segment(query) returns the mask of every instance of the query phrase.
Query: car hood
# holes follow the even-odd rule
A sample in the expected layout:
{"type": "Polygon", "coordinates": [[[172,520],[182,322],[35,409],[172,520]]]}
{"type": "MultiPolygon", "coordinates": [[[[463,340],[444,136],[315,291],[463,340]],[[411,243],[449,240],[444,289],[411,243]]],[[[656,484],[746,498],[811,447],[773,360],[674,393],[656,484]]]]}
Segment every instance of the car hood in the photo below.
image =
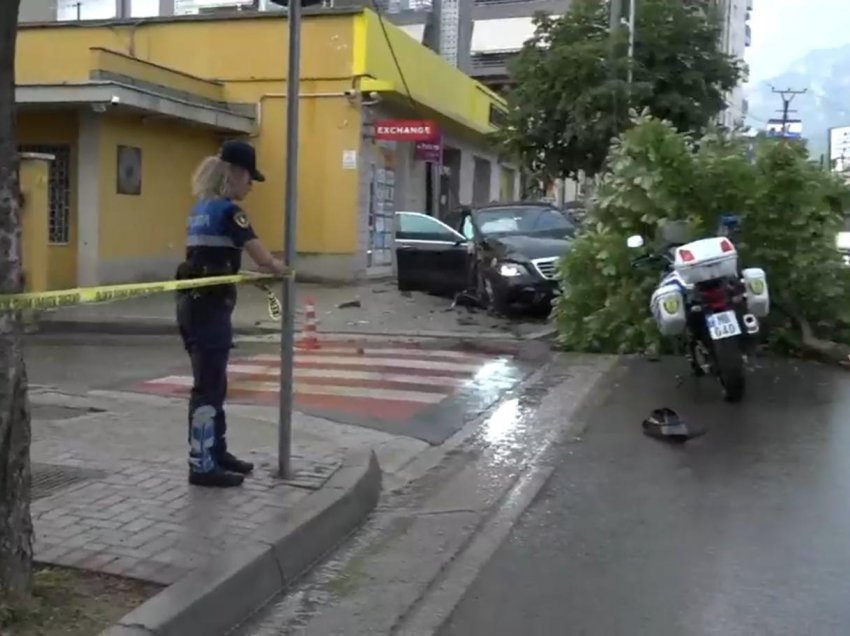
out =
{"type": "Polygon", "coordinates": [[[569,249],[572,239],[564,239],[545,237],[521,236],[507,236],[489,239],[500,257],[518,260],[532,260],[541,258],[562,257],[569,249]]]}

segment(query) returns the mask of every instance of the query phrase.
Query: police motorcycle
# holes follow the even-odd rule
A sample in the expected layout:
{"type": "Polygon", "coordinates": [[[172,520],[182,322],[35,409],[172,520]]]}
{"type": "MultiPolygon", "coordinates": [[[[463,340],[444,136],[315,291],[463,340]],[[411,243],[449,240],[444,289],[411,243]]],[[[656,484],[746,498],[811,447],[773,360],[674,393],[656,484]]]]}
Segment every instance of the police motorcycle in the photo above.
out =
{"type": "MultiPolygon", "coordinates": [[[[753,352],[760,329],[759,319],[768,316],[770,303],[765,270],[756,267],[739,270],[737,251],[730,237],[739,222],[733,214],[722,217],[717,236],[690,241],[690,226],[685,222],[666,222],[660,229],[662,250],[633,258],[633,266],[660,265],[664,272],[650,300],[650,308],[661,335],[678,338],[684,341],[686,353],[695,376],[713,375],[719,380],[725,401],[738,402],[743,398],[745,387],[745,369],[748,356],[753,352]]],[[[628,248],[637,249],[644,247],[644,237],[635,235],[627,239],[628,248]]]]}

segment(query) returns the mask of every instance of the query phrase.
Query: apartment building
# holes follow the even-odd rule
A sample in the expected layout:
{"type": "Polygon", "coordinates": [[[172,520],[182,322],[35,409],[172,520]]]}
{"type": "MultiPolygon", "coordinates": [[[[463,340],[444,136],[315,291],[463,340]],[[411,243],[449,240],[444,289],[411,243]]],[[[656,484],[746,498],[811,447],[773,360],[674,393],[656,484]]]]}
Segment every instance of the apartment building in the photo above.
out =
{"type": "MultiPolygon", "coordinates": [[[[753,8],[753,0],[718,0],[723,23],[722,47],[725,52],[737,57],[743,62],[747,48],[751,45],[751,31],[750,20],[753,8]]],[[[743,85],[746,81],[746,66],[744,80],[727,96],[728,107],[721,118],[721,123],[729,128],[743,127],[748,111],[748,103],[744,95],[743,85]]]]}

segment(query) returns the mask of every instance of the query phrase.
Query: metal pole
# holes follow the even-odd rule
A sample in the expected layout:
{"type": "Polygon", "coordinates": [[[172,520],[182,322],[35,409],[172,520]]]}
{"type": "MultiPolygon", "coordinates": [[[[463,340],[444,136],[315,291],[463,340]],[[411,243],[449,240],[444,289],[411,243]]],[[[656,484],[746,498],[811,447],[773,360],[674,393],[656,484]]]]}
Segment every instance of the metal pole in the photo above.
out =
{"type": "MultiPolygon", "coordinates": [[[[287,81],[286,158],[286,171],[284,225],[284,264],[289,268],[294,268],[296,257],[296,225],[297,203],[300,64],[301,0],[290,1],[288,6],[289,40],[289,59],[287,81]]],[[[291,477],[291,452],[292,430],[295,294],[295,280],[293,274],[283,279],[282,296],[283,311],[281,316],[280,387],[278,443],[278,464],[280,477],[285,478],[291,477]]]]}
{"type": "Polygon", "coordinates": [[[629,0],[629,48],[628,55],[629,59],[628,76],[628,83],[630,87],[633,80],[634,50],[635,44],[636,8],[637,0],[629,0]]]}

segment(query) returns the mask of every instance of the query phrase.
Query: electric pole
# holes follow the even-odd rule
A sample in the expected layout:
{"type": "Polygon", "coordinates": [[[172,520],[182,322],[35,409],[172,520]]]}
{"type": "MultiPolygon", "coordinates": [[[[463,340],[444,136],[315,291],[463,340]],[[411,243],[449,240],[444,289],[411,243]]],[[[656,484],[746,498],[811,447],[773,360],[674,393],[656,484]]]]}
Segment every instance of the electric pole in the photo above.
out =
{"type": "Polygon", "coordinates": [[[782,113],[782,136],[785,137],[788,131],[788,117],[789,113],[798,112],[794,110],[790,110],[791,103],[796,96],[807,93],[807,89],[795,90],[788,88],[784,90],[779,90],[771,86],[771,89],[774,94],[779,94],[783,102],[783,107],[780,111],[776,111],[782,113]]]}

